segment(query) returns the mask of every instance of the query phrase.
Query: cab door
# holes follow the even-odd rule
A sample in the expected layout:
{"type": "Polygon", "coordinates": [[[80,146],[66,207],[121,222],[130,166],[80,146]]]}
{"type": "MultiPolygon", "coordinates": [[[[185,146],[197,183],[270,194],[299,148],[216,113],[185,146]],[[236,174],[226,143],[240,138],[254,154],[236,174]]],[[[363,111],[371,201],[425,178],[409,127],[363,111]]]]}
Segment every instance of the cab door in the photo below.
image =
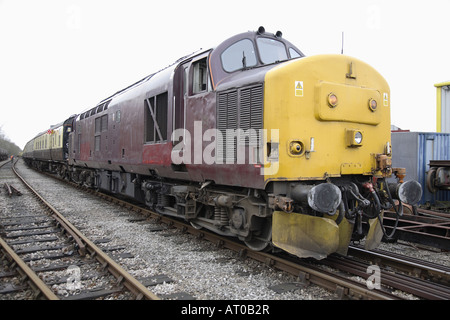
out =
{"type": "Polygon", "coordinates": [[[188,82],[187,78],[188,76],[188,72],[189,62],[179,65],[175,72],[174,81],[174,102],[173,125],[173,129],[185,129],[186,127],[185,119],[186,119],[185,97],[187,93],[187,88],[188,82]]]}

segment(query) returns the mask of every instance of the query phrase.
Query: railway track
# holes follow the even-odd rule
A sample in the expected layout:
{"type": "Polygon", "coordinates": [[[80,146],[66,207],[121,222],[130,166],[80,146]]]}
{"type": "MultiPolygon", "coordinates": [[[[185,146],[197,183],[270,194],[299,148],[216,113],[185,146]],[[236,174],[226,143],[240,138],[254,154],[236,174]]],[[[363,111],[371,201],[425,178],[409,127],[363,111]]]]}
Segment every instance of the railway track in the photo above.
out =
{"type": "Polygon", "coordinates": [[[18,174],[16,170],[12,167],[15,174],[35,197],[42,209],[26,211],[19,207],[15,215],[0,218],[0,224],[2,239],[0,239],[2,264],[3,269],[0,275],[3,285],[0,286],[0,295],[6,295],[21,291],[27,291],[26,298],[31,299],[45,299],[56,300],[60,299],[79,300],[103,298],[120,295],[122,299],[143,299],[158,300],[158,296],[149,291],[142,282],[150,279],[142,279],[138,280],[133,277],[92,241],[86,237],[77,229],[18,174]],[[54,292],[52,285],[66,283],[67,290],[54,292]],[[94,278],[97,282],[94,288],[83,287],[82,283],[88,281],[94,278]],[[44,273],[59,270],[62,275],[58,277],[48,277],[44,273]]]}
{"type": "MultiPolygon", "coordinates": [[[[450,300],[450,268],[445,266],[439,265],[416,259],[380,250],[369,251],[356,247],[349,248],[349,255],[345,257],[341,256],[333,255],[321,262],[336,269],[367,279],[368,271],[377,271],[379,284],[381,285],[408,293],[420,298],[430,300],[450,300]]],[[[373,281],[376,278],[372,277],[373,281]]]]}
{"type": "MultiPolygon", "coordinates": [[[[325,288],[337,294],[338,298],[343,299],[347,298],[354,299],[361,299],[392,300],[401,299],[397,296],[392,294],[386,290],[385,291],[369,290],[366,283],[361,283],[344,276],[340,276],[335,273],[326,271],[312,264],[301,262],[297,259],[287,259],[281,256],[266,253],[250,251],[246,246],[231,239],[222,237],[204,230],[200,230],[185,223],[172,218],[160,215],[139,205],[132,204],[126,201],[88,189],[85,190],[107,200],[150,217],[154,217],[159,221],[171,227],[180,229],[184,232],[192,234],[198,238],[207,240],[214,243],[218,247],[228,248],[238,253],[240,257],[247,257],[266,264],[272,268],[278,269],[292,274],[298,276],[299,281],[298,285],[306,286],[312,283],[325,288]]],[[[351,272],[347,267],[346,271],[355,274],[361,275],[360,271],[356,269],[351,272]]],[[[431,296],[424,296],[424,298],[434,298],[431,296]]],[[[412,289],[406,291],[409,292],[414,290],[412,289]]]]}
{"type": "MultiPolygon", "coordinates": [[[[343,299],[349,298],[352,299],[402,299],[397,295],[392,295],[391,290],[384,287],[380,290],[369,289],[366,281],[360,281],[353,279],[349,279],[349,275],[338,275],[336,271],[325,271],[319,265],[295,261],[264,253],[260,253],[249,250],[243,245],[227,238],[221,237],[203,230],[199,230],[180,221],[162,216],[138,205],[132,204],[100,193],[96,193],[99,196],[110,201],[115,203],[120,206],[132,210],[145,217],[150,217],[172,228],[177,228],[184,233],[189,233],[200,239],[206,239],[213,243],[218,247],[228,248],[236,252],[240,258],[248,257],[264,263],[271,268],[282,270],[292,274],[296,276],[298,281],[291,285],[295,287],[302,287],[312,283],[325,288],[330,291],[335,292],[338,298],[343,299]]],[[[368,278],[367,270],[368,264],[363,267],[349,266],[348,258],[345,263],[339,262],[343,271],[349,272],[354,275],[359,275],[360,278],[368,278]],[[347,264],[347,270],[343,269],[345,264],[347,264]]],[[[446,296],[432,295],[421,295],[416,292],[416,296],[425,299],[439,299],[446,296]]],[[[393,285],[389,282],[388,286],[399,287],[401,285],[393,285]]],[[[403,288],[406,292],[410,292],[415,289],[407,289],[403,288]]],[[[384,280],[384,272],[380,276],[384,280]]],[[[88,190],[91,194],[96,192],[88,190]]],[[[387,284],[383,282],[383,287],[387,284]]],[[[425,294],[428,289],[424,289],[425,294]]]]}
{"type": "Polygon", "coordinates": [[[148,215],[156,215],[160,221],[177,228],[195,235],[199,238],[208,240],[220,247],[224,247],[235,251],[242,257],[248,257],[264,263],[269,266],[298,276],[301,285],[307,285],[311,283],[318,285],[336,293],[339,298],[389,300],[402,299],[397,295],[393,295],[390,291],[399,290],[424,299],[441,300],[450,300],[450,268],[438,265],[434,265],[417,259],[413,261],[405,256],[396,255],[386,252],[358,250],[356,247],[350,248],[350,255],[354,256],[337,258],[333,256],[319,264],[325,263],[339,270],[344,271],[351,275],[365,278],[369,278],[368,270],[371,263],[380,263],[384,269],[380,271],[380,282],[386,287],[381,290],[373,290],[368,288],[367,281],[360,283],[335,273],[326,271],[316,266],[316,263],[311,264],[303,262],[298,259],[291,259],[276,255],[251,251],[245,246],[231,239],[221,237],[213,233],[198,229],[179,221],[166,217],[161,216],[149,210],[106,195],[100,194],[101,197],[118,204],[148,215]],[[363,263],[352,257],[363,258],[370,262],[363,263]],[[409,275],[401,274],[406,271],[409,275]]]}
{"type": "Polygon", "coordinates": [[[392,270],[426,280],[429,280],[445,286],[450,286],[450,267],[419,259],[380,249],[376,249],[368,251],[356,246],[351,246],[349,249],[349,255],[356,258],[366,260],[373,264],[376,264],[392,270]]]}

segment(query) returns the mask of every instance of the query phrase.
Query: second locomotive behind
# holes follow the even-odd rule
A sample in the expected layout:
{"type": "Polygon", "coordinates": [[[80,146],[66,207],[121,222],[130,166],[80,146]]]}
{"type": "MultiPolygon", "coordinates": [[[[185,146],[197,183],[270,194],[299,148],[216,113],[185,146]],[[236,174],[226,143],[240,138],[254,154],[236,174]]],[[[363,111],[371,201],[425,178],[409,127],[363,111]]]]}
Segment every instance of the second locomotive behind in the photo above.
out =
{"type": "Polygon", "coordinates": [[[366,238],[366,247],[376,247],[383,236],[382,216],[385,209],[392,207],[394,198],[414,205],[420,199],[421,186],[412,180],[402,184],[403,171],[391,167],[390,122],[390,91],[385,79],[374,69],[360,60],[342,55],[323,55],[307,57],[295,46],[283,38],[281,32],[270,34],[261,27],[258,31],[239,34],[210,49],[181,58],[171,66],[147,77],[101,102],[95,107],[63,122],[61,150],[62,159],[53,158],[38,148],[44,145],[39,140],[51,139],[51,134],[45,132],[28,143],[23,156],[28,163],[56,172],[80,184],[137,199],[160,213],[185,219],[198,228],[206,228],[222,235],[238,237],[254,250],[264,250],[275,246],[297,256],[321,259],[334,252],[346,254],[350,240],[366,238]],[[399,183],[388,185],[385,178],[398,171],[399,183]]]}

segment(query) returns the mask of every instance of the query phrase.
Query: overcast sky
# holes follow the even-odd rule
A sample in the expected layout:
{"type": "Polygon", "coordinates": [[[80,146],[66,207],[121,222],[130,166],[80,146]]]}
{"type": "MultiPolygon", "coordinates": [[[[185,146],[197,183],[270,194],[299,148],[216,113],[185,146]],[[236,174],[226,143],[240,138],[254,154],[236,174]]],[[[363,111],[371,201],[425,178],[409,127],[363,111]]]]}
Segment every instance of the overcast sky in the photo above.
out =
{"type": "Polygon", "coordinates": [[[250,1],[246,0],[206,1],[185,0],[181,1],[97,0],[0,0],[0,128],[7,137],[21,148],[34,136],[71,115],[92,107],[115,92],[172,63],[180,57],[198,50],[213,47],[234,34],[254,30],[261,26],[270,32],[282,31],[284,37],[296,45],[308,56],[326,53],[341,53],[341,33],[344,32],[344,54],[358,58],[370,64],[386,78],[391,88],[391,124],[413,131],[436,131],[436,91],[434,84],[450,80],[449,43],[448,36],[450,0],[407,1],[399,0],[340,0],[250,1]]]}

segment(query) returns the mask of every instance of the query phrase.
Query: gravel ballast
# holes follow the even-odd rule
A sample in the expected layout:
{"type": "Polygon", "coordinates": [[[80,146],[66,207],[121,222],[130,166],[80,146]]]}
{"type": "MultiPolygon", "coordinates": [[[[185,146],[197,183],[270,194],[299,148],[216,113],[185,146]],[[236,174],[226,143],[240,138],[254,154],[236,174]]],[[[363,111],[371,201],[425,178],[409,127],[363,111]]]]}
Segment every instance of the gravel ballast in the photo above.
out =
{"type": "MultiPolygon", "coordinates": [[[[138,214],[104,201],[94,196],[82,192],[30,169],[20,160],[17,166],[19,171],[29,182],[36,189],[73,224],[93,240],[107,238],[112,240],[106,246],[123,246],[125,252],[132,254],[133,258],[120,259],[119,263],[135,277],[144,277],[164,275],[172,280],[148,288],[155,294],[166,299],[174,299],[182,297],[200,300],[321,300],[338,299],[335,294],[315,285],[303,287],[296,277],[274,269],[264,264],[248,259],[239,258],[237,254],[229,250],[218,248],[213,244],[173,229],[153,230],[157,224],[149,219],[143,221],[138,214]],[[288,291],[272,289],[281,284],[290,284],[288,291]]],[[[450,260],[448,253],[440,253],[417,249],[408,245],[398,244],[383,244],[381,249],[408,253],[441,264],[450,260]]],[[[12,199],[0,194],[1,216],[7,216],[13,208],[13,202],[27,201],[30,196],[23,185],[16,187],[24,193],[23,197],[12,199]]]]}

